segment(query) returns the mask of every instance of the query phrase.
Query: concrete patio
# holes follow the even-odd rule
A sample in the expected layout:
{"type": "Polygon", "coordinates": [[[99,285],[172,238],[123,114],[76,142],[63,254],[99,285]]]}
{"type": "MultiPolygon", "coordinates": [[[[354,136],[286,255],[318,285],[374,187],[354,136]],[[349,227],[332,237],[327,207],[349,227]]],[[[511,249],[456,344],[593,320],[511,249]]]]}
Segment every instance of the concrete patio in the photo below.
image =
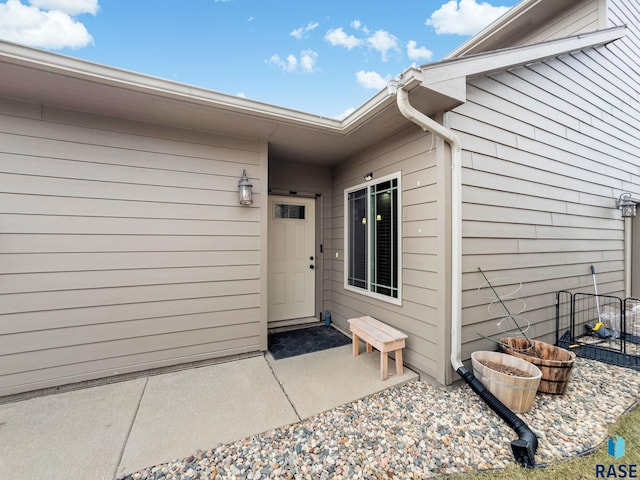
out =
{"type": "Polygon", "coordinates": [[[163,463],[265,431],[293,423],[327,410],[417,378],[417,374],[405,368],[403,376],[395,376],[395,367],[390,359],[390,377],[383,383],[379,377],[379,352],[353,357],[350,344],[342,347],[275,361],[268,353],[229,362],[25,400],[0,406],[0,477],[15,480],[41,478],[56,480],[111,479],[142,468],[163,463]]]}

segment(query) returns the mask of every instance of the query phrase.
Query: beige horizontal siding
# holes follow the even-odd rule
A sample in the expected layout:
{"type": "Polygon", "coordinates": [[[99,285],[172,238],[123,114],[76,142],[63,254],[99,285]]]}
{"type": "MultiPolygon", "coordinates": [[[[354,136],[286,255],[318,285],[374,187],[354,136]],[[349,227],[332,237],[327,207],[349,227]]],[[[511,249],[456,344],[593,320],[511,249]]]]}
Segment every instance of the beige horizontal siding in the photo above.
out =
{"type": "Polygon", "coordinates": [[[95,355],[98,359],[76,364],[76,354],[62,358],[61,365],[56,365],[54,361],[49,362],[52,366],[45,369],[40,368],[4,375],[4,382],[13,386],[10,391],[28,391],[58,385],[144,370],[203,360],[211,359],[213,350],[220,356],[238,354],[246,351],[246,344],[256,344],[260,341],[257,332],[255,336],[240,337],[235,333],[226,340],[222,334],[215,335],[215,340],[210,342],[196,334],[188,338],[176,338],[170,347],[161,344],[153,345],[147,350],[141,349],[134,338],[128,345],[121,345],[122,356],[112,357],[95,355]]]}
{"type": "MultiPolygon", "coordinates": [[[[58,215],[64,216],[163,219],[198,220],[209,221],[213,218],[226,221],[238,221],[238,213],[236,206],[189,204],[180,204],[168,202],[145,202],[109,199],[83,198],[81,202],[75,201],[69,201],[68,197],[59,197],[39,195],[4,194],[0,195],[0,205],[11,205],[11,214],[58,215]]],[[[255,222],[259,217],[257,209],[252,209],[242,216],[243,220],[255,222]]]]}
{"type": "Polygon", "coordinates": [[[266,331],[261,304],[261,231],[262,174],[266,146],[262,141],[210,135],[112,119],[4,100],[0,104],[0,395],[145,369],[263,349],[266,331]],[[254,183],[255,205],[248,208],[237,205],[237,181],[245,168],[254,183]]]}
{"type": "Polygon", "coordinates": [[[67,309],[63,311],[35,311],[5,315],[0,324],[0,333],[6,334],[47,329],[66,328],[72,326],[118,322],[168,316],[176,316],[203,313],[209,314],[215,319],[220,312],[240,310],[246,308],[253,308],[258,310],[260,306],[260,297],[258,293],[253,294],[218,297],[188,298],[182,299],[173,297],[166,300],[123,304],[101,305],[88,307],[67,309]]]}
{"type": "MultiPolygon", "coordinates": [[[[614,202],[620,191],[629,190],[636,196],[640,193],[639,157],[640,153],[639,103],[637,93],[630,97],[628,88],[640,92],[638,81],[615,75],[616,59],[609,46],[475,79],[469,83],[467,102],[448,115],[449,125],[459,133],[465,153],[463,180],[463,352],[465,359],[475,350],[495,347],[479,335],[498,337],[503,333],[496,323],[506,313],[488,309],[489,299],[477,290],[484,280],[477,269],[481,267],[490,279],[509,284],[502,291],[513,290],[513,285],[523,282],[516,295],[527,308],[521,315],[523,324],[530,323],[529,335],[551,341],[555,339],[555,291],[564,289],[593,292],[590,265],[598,271],[598,293],[622,295],[624,288],[623,255],[624,246],[623,223],[614,202]]],[[[521,304],[513,301],[512,308],[519,309],[521,304]]]]}
{"type": "Polygon", "coordinates": [[[162,284],[167,277],[171,278],[174,284],[197,282],[209,282],[259,279],[259,268],[255,265],[242,265],[226,266],[208,266],[189,267],[140,269],[136,270],[105,270],[96,275],[94,271],[75,271],[71,274],[67,272],[41,272],[33,273],[7,274],[0,276],[0,293],[19,293],[108,288],[116,287],[126,284],[130,286],[155,285],[162,284]]]}
{"type": "Polygon", "coordinates": [[[151,235],[147,234],[137,235],[120,234],[114,235],[66,234],[47,235],[46,233],[38,234],[27,234],[16,233],[12,234],[3,234],[4,241],[2,249],[3,253],[42,253],[46,252],[55,253],[77,252],[79,253],[100,252],[157,251],[169,252],[174,251],[204,251],[208,250],[221,251],[252,251],[256,249],[260,240],[254,237],[245,237],[217,235],[185,235],[181,234],[169,235],[151,235]]]}
{"type": "Polygon", "coordinates": [[[444,371],[442,367],[447,347],[443,341],[443,277],[439,265],[443,260],[442,243],[438,238],[443,218],[439,210],[443,208],[440,198],[443,194],[437,185],[441,172],[436,164],[435,143],[430,135],[426,135],[415,127],[358,156],[334,170],[332,188],[332,273],[330,277],[332,319],[342,327],[348,330],[347,319],[364,315],[370,315],[408,334],[404,358],[408,365],[443,381],[444,371]],[[398,306],[344,289],[344,189],[364,182],[363,175],[370,171],[374,173],[375,179],[398,171],[402,171],[402,235],[403,239],[402,270],[402,305],[398,306]]]}
{"type": "Polygon", "coordinates": [[[11,273],[26,273],[68,271],[90,271],[127,269],[195,267],[206,265],[212,266],[243,265],[259,264],[259,253],[252,251],[245,251],[235,256],[228,251],[156,252],[143,250],[138,252],[124,252],[66,253],[6,254],[0,255],[0,274],[11,273]]]}
{"type": "MultiPolygon", "coordinates": [[[[63,329],[31,331],[9,336],[0,337],[0,347],[5,355],[24,353],[22,346],[28,343],[30,351],[68,347],[73,347],[79,343],[93,343],[96,337],[100,338],[101,342],[110,342],[117,341],[123,338],[134,338],[142,336],[152,336],[174,333],[177,321],[182,331],[191,331],[211,329],[211,320],[210,315],[204,313],[179,316],[159,317],[119,322],[75,326],[63,329]]],[[[255,310],[249,309],[229,311],[217,313],[215,327],[249,324],[254,323],[255,310]]]]}
{"type": "MultiPolygon", "coordinates": [[[[32,375],[28,373],[41,369],[42,362],[54,369],[57,367],[75,365],[68,369],[76,374],[87,371],[79,364],[86,363],[98,363],[106,369],[110,363],[116,368],[126,367],[128,362],[114,361],[114,357],[128,357],[133,356],[138,364],[146,363],[146,359],[140,354],[207,344],[211,346],[217,343],[241,338],[245,339],[258,337],[258,328],[250,323],[239,326],[222,326],[215,328],[175,332],[144,337],[123,339],[111,342],[89,343],[80,346],[64,347],[40,351],[37,356],[29,352],[6,356],[0,368],[0,373],[7,376],[22,374],[30,381],[34,379],[41,380],[47,378],[37,374],[32,375]]],[[[64,372],[64,368],[57,371],[64,372]]]]}
{"type": "Polygon", "coordinates": [[[237,280],[233,281],[208,282],[116,287],[67,291],[53,291],[10,294],[3,294],[0,314],[25,312],[45,310],[56,310],[87,307],[89,306],[164,301],[174,299],[213,297],[221,297],[233,295],[244,295],[255,293],[258,289],[258,280],[237,280]]]}

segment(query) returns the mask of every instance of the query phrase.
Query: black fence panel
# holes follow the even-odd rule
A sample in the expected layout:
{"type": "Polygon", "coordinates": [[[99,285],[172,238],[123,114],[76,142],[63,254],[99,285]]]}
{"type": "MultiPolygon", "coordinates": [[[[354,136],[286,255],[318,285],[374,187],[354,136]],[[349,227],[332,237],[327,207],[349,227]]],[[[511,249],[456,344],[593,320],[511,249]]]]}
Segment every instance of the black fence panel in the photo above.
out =
{"type": "Polygon", "coordinates": [[[564,290],[556,292],[556,344],[558,345],[561,337],[568,332],[571,336],[572,328],[572,300],[573,296],[571,292],[564,290]]]}
{"type": "Polygon", "coordinates": [[[640,371],[640,299],[632,298],[622,299],[618,297],[577,292],[559,291],[556,295],[556,344],[561,347],[573,351],[579,356],[634,369],[640,371]]]}

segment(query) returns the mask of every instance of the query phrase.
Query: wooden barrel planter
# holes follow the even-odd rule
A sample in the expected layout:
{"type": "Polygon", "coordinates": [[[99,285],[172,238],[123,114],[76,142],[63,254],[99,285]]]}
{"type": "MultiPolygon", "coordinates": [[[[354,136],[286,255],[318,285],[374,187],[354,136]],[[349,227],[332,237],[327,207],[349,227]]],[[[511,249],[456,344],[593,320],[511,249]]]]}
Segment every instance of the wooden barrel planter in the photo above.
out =
{"type": "Polygon", "coordinates": [[[540,380],[542,375],[539,369],[531,363],[513,356],[498,352],[478,351],[471,354],[474,376],[483,383],[486,388],[506,406],[514,412],[526,412],[532,408],[540,380]],[[502,372],[516,369],[529,376],[521,376],[502,372]],[[481,363],[487,361],[504,368],[494,369],[481,363]]]}
{"type": "Polygon", "coordinates": [[[529,342],[526,338],[501,338],[502,351],[508,354],[525,360],[533,364],[541,370],[542,376],[538,389],[539,392],[557,395],[561,395],[565,393],[569,382],[571,373],[576,357],[575,353],[569,351],[544,342],[536,341],[529,342]]]}

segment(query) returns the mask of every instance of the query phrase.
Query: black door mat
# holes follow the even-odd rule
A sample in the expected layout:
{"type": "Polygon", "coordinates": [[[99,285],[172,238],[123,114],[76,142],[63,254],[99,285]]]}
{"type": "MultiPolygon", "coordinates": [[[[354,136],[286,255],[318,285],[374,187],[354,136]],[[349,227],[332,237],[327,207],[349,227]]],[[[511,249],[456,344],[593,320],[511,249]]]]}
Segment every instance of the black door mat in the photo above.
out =
{"type": "Polygon", "coordinates": [[[270,334],[268,336],[268,348],[272,355],[276,360],[319,351],[346,345],[351,343],[351,338],[332,327],[323,325],[314,327],[305,328],[270,334]]]}

